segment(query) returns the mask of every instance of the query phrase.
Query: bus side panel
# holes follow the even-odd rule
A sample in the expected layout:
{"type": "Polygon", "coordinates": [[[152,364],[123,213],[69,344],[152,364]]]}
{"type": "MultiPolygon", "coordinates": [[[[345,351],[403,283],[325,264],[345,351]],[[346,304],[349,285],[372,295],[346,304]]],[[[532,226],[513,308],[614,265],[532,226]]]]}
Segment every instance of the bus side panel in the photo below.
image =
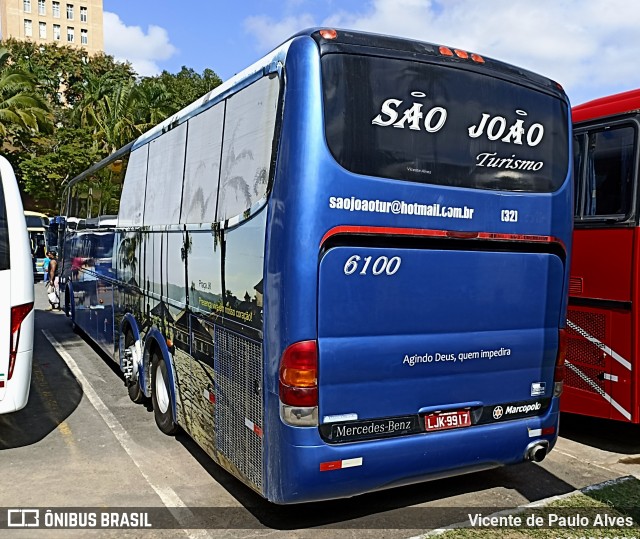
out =
{"type": "Polygon", "coordinates": [[[622,308],[604,308],[570,305],[568,316],[568,343],[565,382],[565,391],[561,400],[561,411],[630,422],[633,415],[632,396],[633,380],[631,347],[632,321],[631,310],[622,308]]]}
{"type": "Polygon", "coordinates": [[[600,299],[612,301],[631,301],[632,267],[634,228],[619,228],[617,229],[577,229],[574,233],[571,272],[571,282],[570,297],[600,299]]]}
{"type": "Polygon", "coordinates": [[[568,343],[565,391],[561,400],[562,411],[630,422],[637,413],[633,404],[633,370],[631,364],[634,360],[632,353],[634,338],[632,327],[634,235],[634,228],[578,229],[574,232],[570,287],[570,305],[568,315],[568,343]]]}

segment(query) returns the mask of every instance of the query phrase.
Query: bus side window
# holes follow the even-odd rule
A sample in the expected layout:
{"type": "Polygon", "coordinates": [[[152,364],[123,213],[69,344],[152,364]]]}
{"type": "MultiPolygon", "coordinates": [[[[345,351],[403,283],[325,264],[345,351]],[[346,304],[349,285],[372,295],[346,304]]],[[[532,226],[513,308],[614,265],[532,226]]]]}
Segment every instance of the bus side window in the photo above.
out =
{"type": "Polygon", "coordinates": [[[183,194],[183,203],[180,223],[211,223],[215,222],[216,209],[220,171],[220,159],[222,144],[222,129],[224,121],[225,102],[223,101],[189,120],[188,125],[186,161],[183,194]]]}
{"type": "Polygon", "coordinates": [[[596,132],[589,134],[588,154],[586,163],[585,180],[586,184],[585,211],[585,216],[616,215],[627,214],[630,206],[632,190],[632,178],[634,163],[635,130],[630,125],[596,132]]]}
{"type": "Polygon", "coordinates": [[[581,134],[582,135],[574,135],[573,143],[574,161],[573,169],[574,167],[574,217],[577,219],[581,218],[582,214],[582,204],[584,195],[584,191],[582,182],[583,172],[583,168],[585,157],[585,136],[581,134]]]}
{"type": "Polygon", "coordinates": [[[156,225],[178,223],[180,214],[187,128],[187,124],[182,124],[153,140],[149,144],[148,178],[150,178],[149,187],[146,191],[145,206],[143,221],[144,225],[156,225]]]}
{"type": "Polygon", "coordinates": [[[228,99],[224,130],[220,183],[220,191],[218,199],[217,221],[223,221],[242,214],[265,197],[270,173],[280,84],[279,78],[275,75],[268,77],[264,77],[228,99]]]}
{"type": "Polygon", "coordinates": [[[143,211],[145,196],[149,145],[147,144],[131,152],[128,166],[126,171],[118,214],[118,227],[129,227],[142,225],[143,219],[143,211]]]}

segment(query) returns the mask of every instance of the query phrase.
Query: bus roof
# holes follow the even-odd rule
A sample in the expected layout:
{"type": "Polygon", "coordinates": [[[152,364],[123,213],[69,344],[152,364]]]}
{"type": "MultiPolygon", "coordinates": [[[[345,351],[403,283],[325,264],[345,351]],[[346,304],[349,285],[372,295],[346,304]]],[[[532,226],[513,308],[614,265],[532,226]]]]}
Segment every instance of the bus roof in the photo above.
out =
{"type": "Polygon", "coordinates": [[[619,114],[634,112],[640,110],[640,89],[636,89],[596,99],[573,107],[572,112],[572,118],[574,123],[596,119],[619,114]]]}
{"type": "Polygon", "coordinates": [[[24,215],[27,222],[27,226],[28,230],[33,231],[40,229],[45,229],[49,223],[49,219],[47,215],[43,213],[35,211],[24,210],[24,215]],[[36,220],[32,218],[38,218],[39,220],[38,224],[34,224],[36,220]]]}
{"type": "Polygon", "coordinates": [[[165,132],[217,103],[233,92],[253,82],[263,75],[277,71],[281,68],[292,41],[297,38],[307,36],[315,40],[321,52],[336,46],[351,46],[360,49],[368,47],[406,53],[412,56],[430,56],[439,60],[467,65],[484,71],[488,69],[503,75],[525,80],[558,96],[565,96],[564,90],[558,83],[548,78],[501,61],[458,49],[446,47],[436,44],[393,36],[341,29],[328,30],[335,33],[335,37],[324,38],[326,29],[317,27],[305,29],[295,34],[256,62],[140,136],[132,144],[132,150],[136,149],[165,132]]]}

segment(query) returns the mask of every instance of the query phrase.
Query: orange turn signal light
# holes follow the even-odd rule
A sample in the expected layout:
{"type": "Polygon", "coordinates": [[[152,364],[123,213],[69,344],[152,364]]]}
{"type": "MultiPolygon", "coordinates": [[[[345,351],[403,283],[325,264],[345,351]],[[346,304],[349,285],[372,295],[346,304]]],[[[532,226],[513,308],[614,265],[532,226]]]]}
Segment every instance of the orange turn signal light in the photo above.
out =
{"type": "Polygon", "coordinates": [[[323,29],[319,31],[320,35],[325,39],[329,39],[329,40],[338,38],[337,37],[337,31],[334,29],[323,29]]]}

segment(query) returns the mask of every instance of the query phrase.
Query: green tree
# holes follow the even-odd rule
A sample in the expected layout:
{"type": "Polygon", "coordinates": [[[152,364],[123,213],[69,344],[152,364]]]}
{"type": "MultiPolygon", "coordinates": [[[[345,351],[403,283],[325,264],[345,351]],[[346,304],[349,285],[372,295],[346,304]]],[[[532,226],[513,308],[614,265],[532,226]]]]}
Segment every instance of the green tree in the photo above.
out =
{"type": "Polygon", "coordinates": [[[93,129],[93,137],[97,144],[98,149],[107,155],[111,154],[141,134],[146,124],[140,124],[137,110],[138,104],[137,94],[134,82],[116,88],[112,93],[105,95],[101,99],[88,109],[86,116],[87,118],[85,126],[93,129]]]}
{"type": "Polygon", "coordinates": [[[99,160],[102,156],[92,144],[87,144],[86,141],[91,139],[90,133],[85,130],[69,128],[60,128],[52,135],[34,138],[32,147],[34,151],[32,155],[20,162],[19,167],[23,181],[24,190],[36,199],[41,201],[41,208],[56,215],[60,208],[60,201],[66,182],[82,172],[99,160]]]}
{"type": "Polygon", "coordinates": [[[221,84],[222,80],[212,69],[205,69],[202,74],[199,74],[192,69],[183,66],[177,74],[171,74],[165,70],[159,76],[143,78],[139,84],[144,87],[147,84],[153,83],[154,81],[162,83],[167,90],[170,97],[171,115],[204,95],[221,84]]]}
{"type": "Polygon", "coordinates": [[[36,83],[32,76],[10,63],[10,54],[8,50],[0,47],[0,138],[5,139],[12,134],[10,130],[30,132],[47,131],[52,128],[51,117],[46,101],[35,93],[36,83]]]}
{"type": "Polygon", "coordinates": [[[168,117],[175,112],[172,102],[172,96],[162,82],[154,81],[141,84],[136,87],[134,99],[137,101],[136,118],[136,123],[143,132],[153,127],[168,117]]]}
{"type": "Polygon", "coordinates": [[[129,64],[117,62],[110,55],[100,54],[89,56],[86,51],[75,47],[58,45],[57,43],[36,45],[34,42],[9,39],[3,42],[5,47],[9,49],[13,60],[18,67],[34,76],[42,93],[52,105],[65,107],[74,106],[83,99],[86,91],[87,80],[91,77],[98,78],[107,75],[113,86],[130,82],[135,80],[135,73],[129,64]]]}

